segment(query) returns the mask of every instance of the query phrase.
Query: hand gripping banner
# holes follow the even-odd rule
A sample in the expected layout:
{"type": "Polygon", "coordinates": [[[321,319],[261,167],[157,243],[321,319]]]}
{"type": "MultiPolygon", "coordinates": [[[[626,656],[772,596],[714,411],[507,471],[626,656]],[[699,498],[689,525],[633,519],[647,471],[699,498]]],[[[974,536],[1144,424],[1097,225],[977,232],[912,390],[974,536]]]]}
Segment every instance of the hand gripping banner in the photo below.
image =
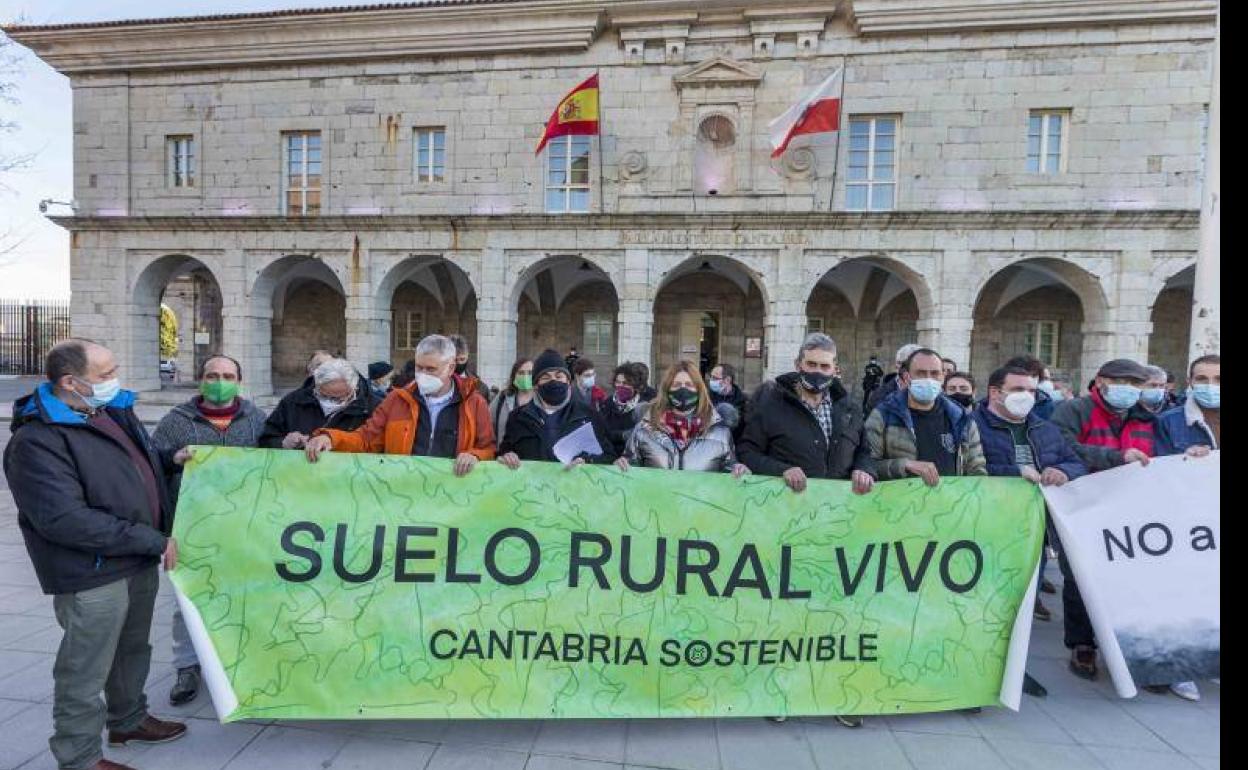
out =
{"type": "Polygon", "coordinates": [[[525,463],[517,472],[489,462],[456,479],[450,460],[330,453],[311,465],[300,452],[200,447],[182,482],[175,527],[180,559],[172,578],[220,718],[582,718],[915,713],[999,704],[1018,708],[1043,527],[1043,501],[1035,486],[1021,479],[945,479],[934,489],[917,480],[883,483],[865,497],[851,494],[849,482],[811,481],[804,494],[793,494],[779,479],[587,466],[568,471],[555,464],[525,463]]]}

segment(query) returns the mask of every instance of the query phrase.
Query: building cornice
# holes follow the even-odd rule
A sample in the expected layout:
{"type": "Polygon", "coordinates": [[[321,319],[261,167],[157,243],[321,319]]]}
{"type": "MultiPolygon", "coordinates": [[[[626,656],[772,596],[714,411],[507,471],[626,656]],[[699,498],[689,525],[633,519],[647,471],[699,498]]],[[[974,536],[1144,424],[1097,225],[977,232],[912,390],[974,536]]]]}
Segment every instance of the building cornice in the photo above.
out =
{"type": "Polygon", "coordinates": [[[927,34],[972,31],[1041,28],[1049,29],[1111,25],[1197,22],[1215,23],[1218,0],[853,0],[848,5],[851,20],[856,30],[864,35],[927,34]]]}
{"type": "Polygon", "coordinates": [[[1097,230],[1196,230],[1199,226],[1200,212],[1196,209],[1166,210],[1085,210],[1063,211],[856,212],[695,214],[637,213],[582,216],[529,214],[450,216],[437,215],[355,216],[325,216],[316,218],[171,216],[107,217],[49,217],[53,222],[70,231],[199,232],[276,231],[280,232],[441,231],[536,230],[702,231],[855,230],[1097,230]]]}
{"type": "Polygon", "coordinates": [[[11,38],[28,47],[53,68],[65,74],[269,66],[338,61],[391,60],[400,58],[546,52],[567,53],[585,51],[609,24],[610,17],[683,16],[727,13],[779,24],[789,22],[791,3],[786,0],[462,0],[442,0],[428,3],[398,3],[358,8],[340,8],[44,26],[11,26],[4,29],[11,38]]]}

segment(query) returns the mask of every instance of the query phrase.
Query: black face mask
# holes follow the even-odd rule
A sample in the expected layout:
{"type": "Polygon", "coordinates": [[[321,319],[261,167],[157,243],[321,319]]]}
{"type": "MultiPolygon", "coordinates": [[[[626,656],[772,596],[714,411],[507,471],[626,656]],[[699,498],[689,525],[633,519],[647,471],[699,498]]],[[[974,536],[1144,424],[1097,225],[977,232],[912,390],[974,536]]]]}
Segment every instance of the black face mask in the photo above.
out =
{"type": "Polygon", "coordinates": [[[669,403],[677,412],[690,412],[698,406],[700,399],[699,393],[696,390],[684,388],[681,388],[669,391],[668,397],[669,403]]]}
{"type": "Polygon", "coordinates": [[[958,393],[949,394],[949,398],[965,408],[970,408],[974,402],[974,398],[972,394],[958,393]]]}
{"type": "Polygon", "coordinates": [[[800,372],[800,382],[803,388],[812,393],[819,393],[826,392],[836,377],[818,372],[800,372]]]}
{"type": "Polygon", "coordinates": [[[569,393],[569,383],[552,380],[537,386],[537,392],[543,403],[548,406],[555,407],[560,406],[567,400],[569,393]]]}
{"type": "Polygon", "coordinates": [[[467,362],[456,364],[455,373],[462,376],[467,373],[468,366],[467,362]]]}

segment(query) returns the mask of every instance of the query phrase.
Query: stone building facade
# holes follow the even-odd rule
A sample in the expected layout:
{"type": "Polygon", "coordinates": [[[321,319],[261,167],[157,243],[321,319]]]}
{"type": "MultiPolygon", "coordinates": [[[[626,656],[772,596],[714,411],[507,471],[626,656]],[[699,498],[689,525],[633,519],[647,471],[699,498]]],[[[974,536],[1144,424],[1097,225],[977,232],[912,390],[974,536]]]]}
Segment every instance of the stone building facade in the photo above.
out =
{"type": "Polygon", "coordinates": [[[1028,349],[1081,383],[1108,357],[1130,356],[1182,370],[1186,356],[1214,44],[1216,0],[1024,0],[851,0],[797,5],[779,0],[436,0],[373,7],[10,29],[10,34],[72,79],[76,212],[56,220],[71,231],[73,329],[118,350],[130,385],[158,388],[157,309],[169,284],[193,273],[215,282],[221,300],[218,348],[242,359],[249,388],[259,394],[298,378],[301,361],[315,346],[340,349],[357,364],[410,357],[414,337],[434,331],[463,333],[476,341],[475,364],[488,383],[502,383],[516,355],[574,346],[605,371],[620,360],[646,361],[655,371],[678,358],[718,359],[738,365],[748,386],[788,369],[805,331],[824,328],[839,341],[845,380],[855,382],[870,355],[885,361],[905,341],[928,343],[982,378],[1006,356],[1028,349]],[[767,125],[838,68],[844,68],[840,140],[770,158],[767,125]],[[533,153],[546,119],[565,93],[595,71],[601,81],[602,135],[533,153]]]}

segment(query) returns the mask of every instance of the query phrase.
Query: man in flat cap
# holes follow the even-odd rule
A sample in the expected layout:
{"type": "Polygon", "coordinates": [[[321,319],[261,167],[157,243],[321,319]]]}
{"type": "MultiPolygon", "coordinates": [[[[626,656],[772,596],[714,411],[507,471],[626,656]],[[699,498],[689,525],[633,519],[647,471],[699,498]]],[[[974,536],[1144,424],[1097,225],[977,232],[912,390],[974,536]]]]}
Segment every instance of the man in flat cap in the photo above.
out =
{"type": "MultiPolygon", "coordinates": [[[[1140,404],[1142,386],[1149,380],[1149,371],[1143,365],[1128,359],[1114,359],[1100,368],[1087,396],[1061,401],[1057,406],[1051,419],[1091,472],[1104,471],[1133,461],[1146,466],[1155,452],[1155,416],[1140,404]]],[[[1097,675],[1095,635],[1072,571],[1063,549],[1058,562],[1063,576],[1064,642],[1072,652],[1070,668],[1077,676],[1094,680],[1097,675]]]]}

